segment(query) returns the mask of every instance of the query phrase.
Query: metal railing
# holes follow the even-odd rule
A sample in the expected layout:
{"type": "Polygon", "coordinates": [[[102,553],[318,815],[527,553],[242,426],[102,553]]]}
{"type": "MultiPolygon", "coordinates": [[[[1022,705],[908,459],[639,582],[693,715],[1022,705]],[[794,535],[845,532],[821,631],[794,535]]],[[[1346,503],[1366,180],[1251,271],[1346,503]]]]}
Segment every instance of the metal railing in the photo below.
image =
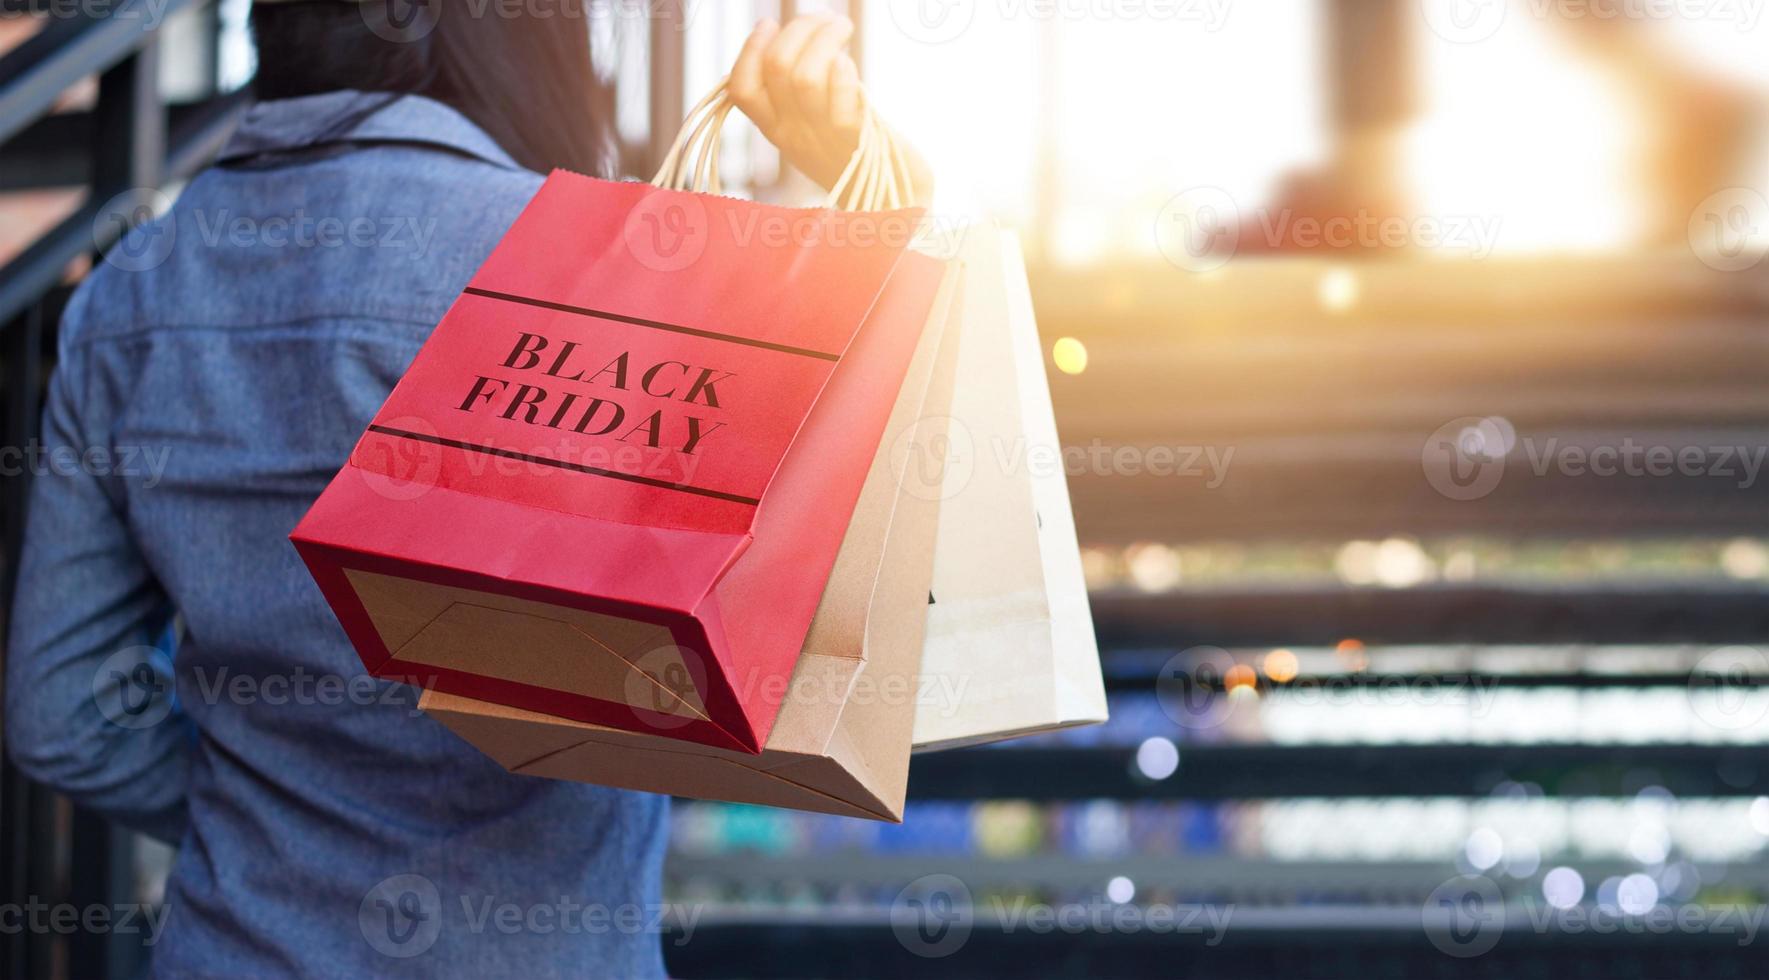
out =
{"type": "MultiPolygon", "coordinates": [[[[4,360],[4,445],[22,448],[34,440],[70,266],[110,245],[123,228],[101,219],[105,209],[130,211],[156,191],[191,175],[212,156],[246,105],[246,94],[211,91],[203,102],[168,109],[159,88],[160,49],[164,19],[202,6],[199,0],[154,0],[122,0],[115,4],[79,8],[8,3],[5,13],[42,16],[44,22],[36,33],[0,61],[0,192],[42,187],[83,187],[81,203],[0,268],[0,355],[4,360]],[[96,75],[97,99],[88,112],[54,112],[68,89],[96,75]]],[[[8,761],[0,775],[1,885],[6,903],[39,902],[83,907],[129,900],[134,886],[128,835],[28,781],[8,761]]],[[[122,977],[134,974],[145,956],[134,938],[115,932],[74,942],[52,930],[26,929],[0,934],[0,968],[8,977],[122,977]]],[[[0,503],[0,532],[6,552],[0,571],[0,595],[12,596],[30,475],[8,476],[0,503]]]]}

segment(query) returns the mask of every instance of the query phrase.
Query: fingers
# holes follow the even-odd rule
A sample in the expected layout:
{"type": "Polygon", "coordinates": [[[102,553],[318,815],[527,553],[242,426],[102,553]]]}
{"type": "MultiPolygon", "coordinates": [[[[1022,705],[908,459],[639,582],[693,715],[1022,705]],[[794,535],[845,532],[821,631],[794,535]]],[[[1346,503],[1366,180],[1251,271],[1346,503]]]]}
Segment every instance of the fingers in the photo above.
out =
{"type": "Polygon", "coordinates": [[[853,23],[845,18],[833,18],[817,27],[800,52],[792,69],[790,78],[799,110],[811,120],[820,122],[831,119],[831,87],[834,65],[845,58],[843,52],[854,31],[853,23]]]}
{"type": "Polygon", "coordinates": [[[845,50],[856,29],[850,19],[825,14],[795,18],[783,27],[771,21],[760,22],[745,43],[729,76],[728,90],[732,103],[754,121],[764,136],[780,149],[784,159],[825,185],[836,178],[854,152],[865,117],[858,68],[845,50]]]}
{"type": "Polygon", "coordinates": [[[733,103],[766,134],[772,132],[778,121],[777,113],[769,98],[763,79],[765,57],[770,45],[780,32],[779,24],[765,19],[758,23],[745,42],[731,72],[727,90],[733,103]]]}
{"type": "Polygon", "coordinates": [[[830,19],[825,15],[795,18],[782,29],[769,46],[763,60],[763,82],[778,120],[802,123],[806,115],[799,103],[794,74],[800,56],[815,34],[830,19]]]}
{"type": "Polygon", "coordinates": [[[863,119],[863,97],[857,65],[851,57],[841,54],[833,63],[829,77],[829,117],[833,126],[845,139],[857,136],[863,119]]]}

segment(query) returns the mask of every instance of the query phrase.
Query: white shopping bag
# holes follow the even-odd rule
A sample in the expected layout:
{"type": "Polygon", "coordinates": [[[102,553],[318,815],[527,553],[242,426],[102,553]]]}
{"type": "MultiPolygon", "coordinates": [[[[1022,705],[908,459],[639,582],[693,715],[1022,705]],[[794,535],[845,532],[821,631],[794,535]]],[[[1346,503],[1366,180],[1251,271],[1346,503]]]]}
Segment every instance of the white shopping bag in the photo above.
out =
{"type": "Polygon", "coordinates": [[[940,490],[941,506],[922,670],[924,695],[918,703],[913,741],[917,751],[951,748],[1107,720],[1106,698],[1040,341],[1017,238],[990,225],[979,224],[966,229],[957,259],[964,264],[959,361],[940,490]]]}

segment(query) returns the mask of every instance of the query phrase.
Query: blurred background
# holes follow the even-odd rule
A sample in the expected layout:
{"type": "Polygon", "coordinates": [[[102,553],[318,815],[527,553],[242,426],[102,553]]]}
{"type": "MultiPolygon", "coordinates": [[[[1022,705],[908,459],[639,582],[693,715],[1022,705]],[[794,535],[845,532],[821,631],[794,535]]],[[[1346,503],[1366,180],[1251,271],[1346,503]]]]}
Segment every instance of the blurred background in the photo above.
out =
{"type": "MultiPolygon", "coordinates": [[[[855,46],[871,96],[940,174],[939,214],[989,217],[1019,231],[1025,248],[1113,707],[1107,726],[916,758],[902,826],[687,800],[675,807],[669,894],[704,910],[687,943],[665,937],[671,971],[682,976],[1493,976],[1761,976],[1756,934],[1769,915],[1769,351],[1769,32],[1762,0],[862,0],[831,4],[607,0],[576,22],[618,86],[624,173],[648,176],[688,106],[723,73],[755,18],[834,8],[860,25],[855,46]],[[890,917],[929,875],[953,876],[969,897],[955,933],[907,934],[890,917]],[[1092,910],[1081,927],[1037,930],[1015,915],[1032,904],[1092,910]]],[[[109,230],[94,221],[114,193],[178,186],[213,153],[251,97],[247,0],[4,1],[0,18],[0,306],[6,445],[28,444],[61,304],[109,230]]],[[[154,901],[169,858],[6,771],[3,900],[154,901]]],[[[4,934],[7,976],[123,977],[142,961],[138,940],[74,933],[4,934]]],[[[723,171],[756,198],[799,201],[808,190],[746,126],[726,145],[723,171]]],[[[14,550],[23,478],[7,477],[3,535],[14,550]]]]}

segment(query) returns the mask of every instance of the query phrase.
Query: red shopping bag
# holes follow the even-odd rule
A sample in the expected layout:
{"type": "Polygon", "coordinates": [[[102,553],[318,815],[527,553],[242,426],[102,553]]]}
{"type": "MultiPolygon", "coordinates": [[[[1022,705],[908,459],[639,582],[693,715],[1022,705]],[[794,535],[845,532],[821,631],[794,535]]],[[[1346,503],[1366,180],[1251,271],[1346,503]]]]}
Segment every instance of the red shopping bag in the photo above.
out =
{"type": "Polygon", "coordinates": [[[452,693],[617,728],[757,752],[765,741],[941,277],[938,263],[903,253],[903,235],[879,234],[880,225],[911,227],[917,215],[792,209],[554,172],[461,294],[365,432],[350,459],[290,536],[370,672],[452,693]]]}

